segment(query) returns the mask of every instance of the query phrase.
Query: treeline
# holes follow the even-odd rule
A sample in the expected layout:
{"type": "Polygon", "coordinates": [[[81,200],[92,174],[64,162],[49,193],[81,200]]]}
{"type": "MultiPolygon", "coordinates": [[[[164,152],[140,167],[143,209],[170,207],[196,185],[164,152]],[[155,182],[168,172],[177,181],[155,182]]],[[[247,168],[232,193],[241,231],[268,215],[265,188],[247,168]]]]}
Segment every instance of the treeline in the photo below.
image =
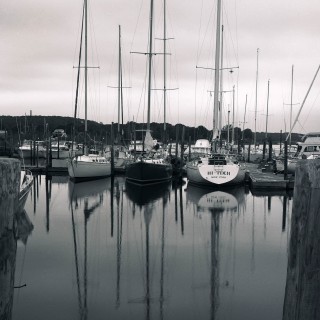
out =
{"type": "MultiPolygon", "coordinates": [[[[75,139],[79,142],[83,139],[84,125],[84,120],[80,119],[75,120],[71,117],[51,116],[1,116],[1,130],[6,132],[7,140],[15,144],[24,139],[43,140],[47,140],[55,129],[63,129],[71,140],[73,135],[73,128],[75,128],[75,139]]],[[[212,139],[212,130],[209,130],[203,126],[196,127],[191,127],[180,124],[172,125],[166,123],[166,133],[164,133],[164,125],[161,123],[150,123],[153,138],[159,141],[172,141],[181,140],[183,128],[184,127],[184,138],[185,142],[191,141],[192,144],[198,139],[212,139]]],[[[146,125],[142,123],[128,122],[122,126],[116,123],[110,124],[105,124],[88,120],[88,133],[91,140],[110,143],[112,134],[116,139],[119,128],[125,140],[133,140],[133,132],[137,130],[142,130],[146,129],[146,125]]],[[[235,142],[243,140],[244,143],[253,143],[254,139],[254,134],[250,128],[243,131],[238,127],[234,127],[234,138],[235,142]]],[[[277,133],[268,133],[268,139],[274,143],[278,143],[285,140],[287,133],[275,132],[277,133]]],[[[231,142],[232,132],[232,126],[225,126],[222,130],[221,138],[227,141],[228,135],[231,142]]],[[[264,132],[256,132],[256,144],[262,144],[266,139],[264,132]]],[[[301,140],[302,134],[292,133],[292,140],[293,143],[301,140]]]]}

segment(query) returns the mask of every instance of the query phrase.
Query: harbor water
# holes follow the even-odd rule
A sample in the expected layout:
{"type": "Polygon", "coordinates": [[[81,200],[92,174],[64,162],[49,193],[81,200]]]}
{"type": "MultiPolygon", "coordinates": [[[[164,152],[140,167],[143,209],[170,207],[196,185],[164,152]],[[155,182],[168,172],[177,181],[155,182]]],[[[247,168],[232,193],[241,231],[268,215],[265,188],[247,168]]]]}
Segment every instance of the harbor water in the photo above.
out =
{"type": "Polygon", "coordinates": [[[245,186],[222,190],[208,190],[188,185],[186,180],[181,183],[172,182],[145,187],[128,184],[122,176],[89,182],[72,183],[67,176],[56,176],[48,177],[39,175],[34,178],[34,185],[25,205],[25,211],[30,227],[22,240],[17,240],[15,256],[14,287],[11,310],[11,319],[53,320],[74,319],[198,319],[268,319],[281,320],[285,293],[292,199],[287,193],[254,194],[245,186]]]}

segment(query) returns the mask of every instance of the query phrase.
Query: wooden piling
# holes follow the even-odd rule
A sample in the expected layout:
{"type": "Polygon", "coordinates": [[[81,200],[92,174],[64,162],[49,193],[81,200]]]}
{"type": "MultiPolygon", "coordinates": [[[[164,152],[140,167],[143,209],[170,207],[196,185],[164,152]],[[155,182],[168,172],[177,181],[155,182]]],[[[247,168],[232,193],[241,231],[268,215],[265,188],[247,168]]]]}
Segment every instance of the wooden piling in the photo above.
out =
{"type": "Polygon", "coordinates": [[[286,141],[284,141],[284,180],[286,180],[288,175],[288,168],[287,170],[288,164],[288,142],[286,141]]]}
{"type": "Polygon", "coordinates": [[[10,158],[1,158],[0,161],[0,237],[8,230],[12,230],[13,226],[13,217],[18,205],[21,166],[19,160],[10,158]]]}
{"type": "Polygon", "coordinates": [[[112,121],[111,128],[111,151],[110,149],[111,153],[111,174],[113,177],[114,173],[114,134],[113,130],[114,126],[114,124],[112,121]]]}
{"type": "Polygon", "coordinates": [[[175,152],[175,156],[178,157],[178,148],[179,134],[179,127],[180,126],[176,125],[176,145],[175,152]]]}
{"type": "Polygon", "coordinates": [[[263,155],[262,160],[265,160],[266,146],[266,141],[263,141],[263,155]]]}
{"type": "Polygon", "coordinates": [[[250,163],[250,156],[251,148],[251,144],[249,143],[248,149],[248,153],[247,162],[250,163]]]}
{"type": "Polygon", "coordinates": [[[15,264],[16,254],[16,240],[14,236],[14,215],[18,206],[20,178],[20,160],[10,158],[1,158],[0,161],[0,267],[0,319],[11,319],[12,315],[12,301],[14,285],[15,264]]]}
{"type": "Polygon", "coordinates": [[[270,161],[272,160],[272,140],[269,140],[269,148],[268,152],[269,150],[268,161],[270,161]]]}
{"type": "Polygon", "coordinates": [[[183,126],[182,130],[181,145],[180,162],[180,166],[179,170],[180,172],[180,176],[182,176],[182,171],[184,163],[183,164],[184,160],[183,162],[184,147],[185,131],[185,127],[183,126]]]}
{"type": "Polygon", "coordinates": [[[320,311],[320,230],[320,162],[316,160],[310,160],[302,162],[298,162],[295,175],[295,186],[293,198],[293,205],[291,223],[291,230],[287,274],[285,295],[283,311],[283,320],[306,320],[304,319],[313,320],[319,319],[320,311]]]}

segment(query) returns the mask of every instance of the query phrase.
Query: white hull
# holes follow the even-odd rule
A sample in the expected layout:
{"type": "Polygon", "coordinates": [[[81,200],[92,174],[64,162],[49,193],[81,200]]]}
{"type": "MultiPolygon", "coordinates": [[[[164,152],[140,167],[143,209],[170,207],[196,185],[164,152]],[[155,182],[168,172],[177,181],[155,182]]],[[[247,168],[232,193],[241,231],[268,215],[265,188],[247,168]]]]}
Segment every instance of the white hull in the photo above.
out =
{"type": "Polygon", "coordinates": [[[59,157],[58,155],[58,151],[56,150],[52,150],[51,155],[52,153],[52,158],[55,159],[65,159],[69,157],[70,151],[68,150],[60,150],[59,153],[59,157]]]}
{"type": "Polygon", "coordinates": [[[239,165],[233,163],[222,165],[214,165],[203,163],[198,163],[195,161],[187,163],[186,169],[187,167],[187,176],[189,183],[194,184],[206,186],[223,186],[234,185],[244,183],[245,177],[245,170],[241,169],[239,165]]]}
{"type": "Polygon", "coordinates": [[[95,155],[90,155],[86,156],[80,156],[69,159],[67,161],[68,172],[71,179],[76,180],[84,180],[97,179],[107,177],[111,175],[111,163],[103,157],[95,155]]]}
{"type": "Polygon", "coordinates": [[[19,196],[19,199],[17,211],[19,213],[23,211],[29,192],[32,187],[33,181],[33,177],[31,172],[29,171],[21,171],[21,176],[19,196]]]}
{"type": "MultiPolygon", "coordinates": [[[[33,155],[33,151],[32,153],[31,149],[23,149],[19,148],[18,152],[20,157],[26,159],[28,159],[32,157],[33,155]]],[[[38,158],[46,158],[46,150],[38,150],[38,153],[36,149],[35,153],[35,157],[38,158]]]]}

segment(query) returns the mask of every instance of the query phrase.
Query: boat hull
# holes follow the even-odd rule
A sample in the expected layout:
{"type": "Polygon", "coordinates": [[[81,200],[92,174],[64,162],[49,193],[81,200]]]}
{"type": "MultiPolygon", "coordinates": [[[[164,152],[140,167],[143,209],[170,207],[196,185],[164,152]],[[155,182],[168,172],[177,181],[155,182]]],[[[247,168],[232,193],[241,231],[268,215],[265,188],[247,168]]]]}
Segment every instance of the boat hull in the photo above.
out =
{"type": "Polygon", "coordinates": [[[71,180],[77,181],[88,180],[101,179],[107,177],[111,175],[111,163],[106,161],[102,162],[98,162],[101,157],[80,156],[67,160],[68,172],[71,180]]]}
{"type": "Polygon", "coordinates": [[[126,179],[130,181],[134,182],[138,184],[147,184],[170,180],[172,177],[172,165],[168,163],[157,163],[153,162],[137,161],[127,165],[126,170],[126,179]]]}
{"type": "Polygon", "coordinates": [[[28,197],[29,191],[31,190],[33,183],[33,177],[31,172],[26,173],[25,171],[21,171],[21,182],[19,194],[18,206],[15,211],[19,213],[23,211],[26,201],[28,197]]]}
{"type": "Polygon", "coordinates": [[[46,150],[37,150],[34,152],[33,150],[29,149],[20,149],[19,148],[18,153],[20,157],[20,158],[27,159],[32,158],[34,155],[37,158],[46,158],[46,150]]]}
{"type": "Polygon", "coordinates": [[[189,162],[186,167],[187,171],[187,177],[190,184],[200,185],[205,186],[227,186],[236,185],[244,183],[245,179],[245,170],[241,169],[238,164],[215,165],[205,164],[200,163],[200,164],[193,162],[189,162]]]}

